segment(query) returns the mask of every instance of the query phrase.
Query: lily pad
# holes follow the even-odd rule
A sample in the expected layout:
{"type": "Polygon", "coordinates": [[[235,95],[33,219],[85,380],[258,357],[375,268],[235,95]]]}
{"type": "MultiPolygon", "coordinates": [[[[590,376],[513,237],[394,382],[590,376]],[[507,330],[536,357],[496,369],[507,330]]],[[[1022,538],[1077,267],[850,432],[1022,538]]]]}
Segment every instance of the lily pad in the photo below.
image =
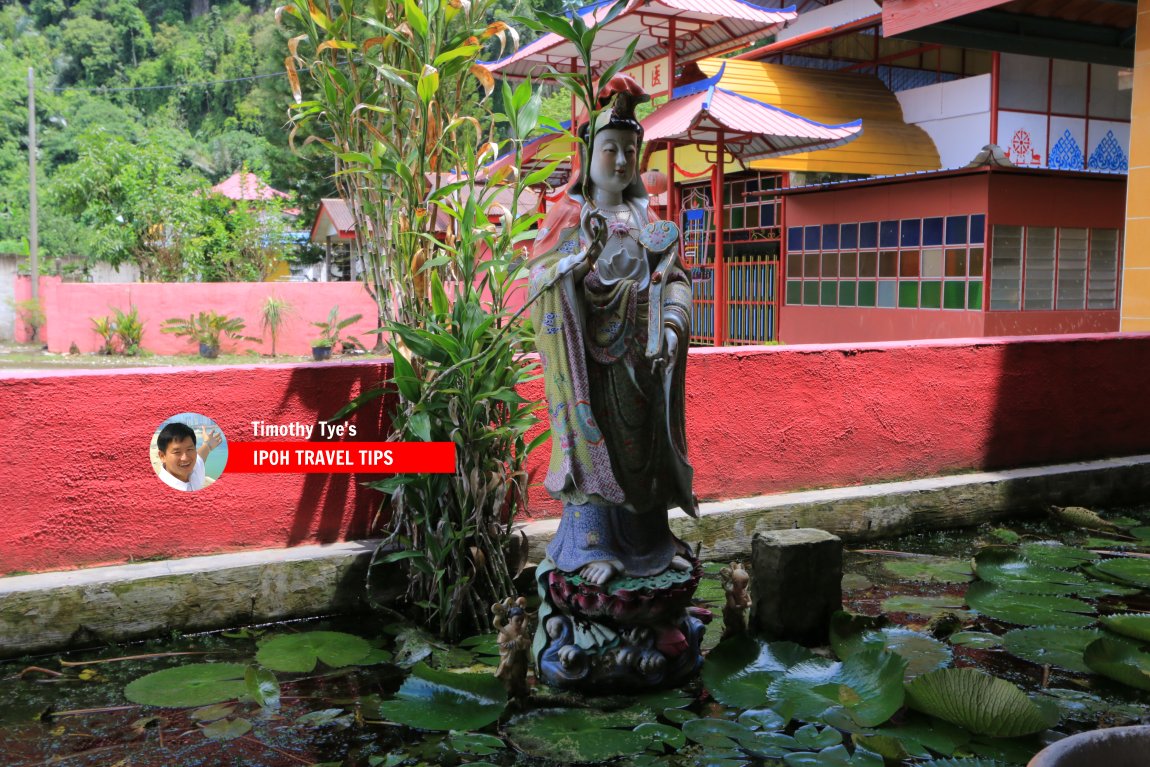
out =
{"type": "Polygon", "coordinates": [[[844,719],[861,727],[871,727],[885,722],[902,706],[904,697],[902,680],[906,661],[896,654],[875,648],[859,651],[838,664],[818,658],[798,664],[789,669],[769,687],[768,694],[775,709],[784,716],[811,722],[837,723],[844,719]]]}
{"type": "Polygon", "coordinates": [[[205,706],[239,698],[246,693],[245,674],[247,668],[244,664],[226,663],[204,663],[185,665],[154,672],[133,681],[125,689],[125,696],[134,703],[145,705],[176,708],[205,706]]]}
{"type": "Polygon", "coordinates": [[[1041,665],[1049,664],[1080,673],[1089,673],[1090,669],[1083,660],[1083,653],[1089,644],[1102,636],[1102,632],[1095,629],[1039,627],[1014,630],[1006,633],[1003,637],[1003,643],[1006,650],[1017,656],[1041,665]]]}
{"type": "Polygon", "coordinates": [[[706,656],[702,671],[702,681],[716,700],[726,705],[744,708],[761,707],[767,701],[766,690],[771,683],[789,668],[812,657],[809,650],[791,642],[767,642],[740,635],[723,641],[706,656]]]}
{"type": "Polygon", "coordinates": [[[919,764],[918,767],[1011,767],[1006,763],[995,760],[991,760],[975,757],[970,758],[928,760],[919,764]]]}
{"type": "Polygon", "coordinates": [[[766,708],[759,709],[752,709],[742,712],[738,717],[738,722],[754,730],[765,732],[775,732],[785,729],[788,720],[772,709],[766,708]]]}
{"type": "Polygon", "coordinates": [[[252,723],[248,720],[241,717],[236,719],[224,719],[218,720],[204,726],[202,731],[205,736],[213,740],[231,740],[241,737],[251,731],[252,723]]]}
{"type": "Polygon", "coordinates": [[[448,743],[452,750],[458,752],[483,756],[492,754],[506,747],[504,742],[496,736],[480,733],[452,732],[448,739],[448,743]]]}
{"type": "Polygon", "coordinates": [[[1118,634],[1138,640],[1150,642],[1150,613],[1127,613],[1104,616],[1099,619],[1105,627],[1118,634]]]}
{"type": "Polygon", "coordinates": [[[924,674],[906,685],[907,702],[910,707],[961,727],[976,735],[986,735],[998,738],[1012,738],[1041,731],[1056,725],[1059,716],[1057,707],[1048,701],[1034,702],[1021,689],[1007,681],[971,668],[957,669],[944,669],[924,674]]]}
{"type": "Polygon", "coordinates": [[[953,595],[933,596],[899,595],[890,597],[882,601],[882,610],[884,614],[899,613],[904,613],[927,616],[933,616],[946,612],[956,612],[962,616],[963,597],[953,595]]]}
{"type": "Polygon", "coordinates": [[[1022,594],[998,588],[995,583],[975,582],[967,589],[966,602],[975,610],[996,619],[1020,625],[1083,627],[1091,625],[1095,619],[1083,613],[1093,613],[1094,608],[1086,602],[1069,597],[1048,595],[1022,594]]]}
{"type": "Polygon", "coordinates": [[[916,557],[908,559],[891,559],[883,562],[884,568],[901,579],[911,581],[945,583],[965,583],[973,579],[970,561],[943,557],[916,557]]]}
{"type": "Polygon", "coordinates": [[[266,668],[274,671],[304,673],[313,671],[319,660],[332,667],[341,667],[354,664],[368,656],[374,648],[364,639],[347,633],[328,631],[313,631],[275,637],[262,644],[256,656],[257,661],[266,668]]]}
{"type": "Polygon", "coordinates": [[[280,686],[273,672],[268,669],[253,665],[248,667],[245,673],[245,684],[248,695],[262,707],[267,708],[275,708],[279,706],[281,693],[280,686]]]}
{"type": "Polygon", "coordinates": [[[1150,690],[1150,654],[1141,650],[1139,644],[1125,639],[1102,637],[1089,645],[1084,652],[1084,660],[1091,670],[1124,684],[1143,690],[1150,690]]]}
{"type": "Polygon", "coordinates": [[[970,647],[976,649],[986,649],[1000,646],[1003,640],[998,636],[990,633],[971,631],[960,631],[950,636],[948,640],[952,645],[970,647]]]}
{"type": "Polygon", "coordinates": [[[708,748],[734,748],[743,740],[751,739],[755,733],[747,726],[730,720],[711,718],[697,718],[683,724],[682,730],[684,735],[693,742],[708,748]]]}
{"type": "Polygon", "coordinates": [[[1025,594],[1071,594],[1076,588],[1088,584],[1088,579],[1082,574],[1034,563],[1023,556],[1017,549],[1009,547],[987,547],[978,552],[975,558],[975,573],[984,581],[993,583],[1004,589],[1025,594]]]}
{"type": "Polygon", "coordinates": [[[686,745],[686,737],[683,730],[669,725],[651,722],[645,722],[634,728],[634,733],[648,740],[648,748],[655,744],[667,746],[676,751],[686,745]]]}
{"type": "Polygon", "coordinates": [[[820,729],[816,725],[808,724],[798,729],[793,736],[800,747],[808,749],[822,749],[842,743],[842,734],[832,727],[824,727],[820,729]]]}
{"type": "Polygon", "coordinates": [[[905,678],[906,682],[923,673],[947,666],[952,659],[952,653],[943,643],[929,636],[904,628],[880,626],[879,619],[853,615],[840,611],[834,614],[831,621],[830,642],[836,654],[843,660],[862,650],[874,648],[895,652],[906,660],[905,678]]]}
{"type": "Polygon", "coordinates": [[[872,581],[864,575],[857,573],[844,573],[841,583],[841,587],[844,592],[859,591],[865,590],[870,588],[874,585],[872,581]]]}
{"type": "Polygon", "coordinates": [[[397,692],[394,700],[382,702],[379,713],[386,719],[419,729],[443,731],[479,729],[498,719],[506,705],[506,692],[499,680],[489,674],[455,673],[431,668],[421,662],[416,666],[397,692]]]}
{"type": "Polygon", "coordinates": [[[1084,691],[1061,688],[1050,688],[1043,691],[1060,709],[1064,717],[1080,721],[1097,723],[1103,716],[1109,723],[1118,724],[1138,720],[1145,714],[1144,707],[1135,703],[1119,703],[1106,700],[1099,696],[1084,691]]]}
{"type": "Polygon", "coordinates": [[[1146,559],[1122,558],[1111,558],[1098,563],[1093,567],[1098,571],[1117,578],[1124,582],[1144,588],[1150,588],[1150,560],[1146,559]]]}
{"type": "Polygon", "coordinates": [[[1023,544],[1020,548],[1023,557],[1036,564],[1050,567],[1067,569],[1094,562],[1099,559],[1099,555],[1088,550],[1064,545],[1052,541],[1023,544]]]}
{"type": "Polygon", "coordinates": [[[578,764],[601,763],[619,756],[637,754],[645,750],[650,738],[629,729],[618,729],[611,713],[582,709],[540,709],[516,716],[510,722],[507,729],[508,737],[518,750],[529,755],[561,762],[578,764]]]}

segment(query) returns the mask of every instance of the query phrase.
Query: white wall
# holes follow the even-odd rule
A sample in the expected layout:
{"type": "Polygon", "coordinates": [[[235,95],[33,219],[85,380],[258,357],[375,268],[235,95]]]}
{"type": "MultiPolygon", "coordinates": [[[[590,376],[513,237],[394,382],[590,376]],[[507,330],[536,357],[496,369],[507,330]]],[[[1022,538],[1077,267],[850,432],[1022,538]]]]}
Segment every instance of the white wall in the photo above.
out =
{"type": "Polygon", "coordinates": [[[991,76],[987,74],[903,91],[896,94],[902,107],[905,121],[923,128],[935,143],[940,155],[941,167],[945,169],[965,166],[990,140],[990,118],[991,76]]]}
{"type": "MultiPolygon", "coordinates": [[[[881,12],[881,7],[873,0],[841,0],[830,5],[805,11],[800,14],[798,19],[785,29],[778,33],[777,40],[783,41],[804,33],[827,27],[832,27],[851,22],[881,12]]],[[[784,6],[788,3],[779,3],[779,6],[784,6]]]]}

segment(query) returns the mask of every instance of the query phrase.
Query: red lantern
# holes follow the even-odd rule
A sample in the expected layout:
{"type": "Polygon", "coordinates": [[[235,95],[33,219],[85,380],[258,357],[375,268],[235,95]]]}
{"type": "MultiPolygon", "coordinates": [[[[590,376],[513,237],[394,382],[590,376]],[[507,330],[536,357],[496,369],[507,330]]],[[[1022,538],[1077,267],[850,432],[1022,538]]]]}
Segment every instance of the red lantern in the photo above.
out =
{"type": "Polygon", "coordinates": [[[668,186],[668,178],[666,174],[659,170],[649,170],[641,175],[645,187],[649,195],[655,196],[661,194],[667,190],[668,186]]]}

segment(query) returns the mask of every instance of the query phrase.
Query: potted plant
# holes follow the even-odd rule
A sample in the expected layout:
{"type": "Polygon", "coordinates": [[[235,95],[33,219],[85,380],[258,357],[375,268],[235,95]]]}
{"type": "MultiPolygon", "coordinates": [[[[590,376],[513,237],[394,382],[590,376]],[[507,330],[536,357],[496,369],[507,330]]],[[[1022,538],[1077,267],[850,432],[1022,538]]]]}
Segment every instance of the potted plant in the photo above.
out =
{"type": "Polygon", "coordinates": [[[186,337],[199,344],[199,353],[202,358],[214,359],[218,356],[222,337],[235,341],[244,340],[257,342],[261,339],[243,335],[246,324],[241,318],[219,314],[213,311],[208,311],[192,315],[187,318],[170,318],[164,322],[160,332],[169,333],[181,337],[186,337]]]}
{"type": "Polygon", "coordinates": [[[362,319],[362,315],[358,313],[344,319],[338,317],[338,304],[330,312],[328,318],[324,321],[311,323],[320,330],[320,336],[312,342],[313,360],[320,361],[330,359],[333,350],[337,345],[341,345],[343,351],[353,348],[364,348],[355,336],[341,336],[343,330],[362,319]]]}
{"type": "Polygon", "coordinates": [[[292,312],[292,306],[288,301],[277,296],[269,295],[265,300],[261,308],[261,326],[270,335],[271,349],[271,356],[276,358],[276,343],[278,333],[287,315],[292,312]]]}

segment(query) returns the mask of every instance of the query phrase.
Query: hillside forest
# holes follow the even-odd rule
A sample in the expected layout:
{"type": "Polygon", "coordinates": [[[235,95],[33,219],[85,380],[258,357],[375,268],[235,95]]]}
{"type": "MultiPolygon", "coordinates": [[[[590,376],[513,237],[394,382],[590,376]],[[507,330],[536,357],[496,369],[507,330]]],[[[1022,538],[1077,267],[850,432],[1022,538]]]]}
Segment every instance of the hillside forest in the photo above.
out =
{"type": "MultiPolygon", "coordinates": [[[[29,222],[28,69],[34,67],[40,257],[49,272],[56,264],[80,273],[93,263],[135,263],[146,280],[257,280],[266,277],[269,264],[282,255],[305,261],[319,256],[294,240],[286,230],[308,230],[323,197],[336,196],[330,158],[296,137],[294,152],[289,142],[290,85],[284,71],[288,34],[274,22],[274,2],[259,0],[23,0],[3,4],[0,15],[0,253],[26,253],[29,222]],[[290,200],[253,209],[207,193],[208,188],[244,168],[274,188],[291,194],[290,200]],[[269,215],[284,207],[300,210],[297,218],[269,215]]],[[[526,9],[508,0],[497,4],[496,16],[507,19],[526,9]]]]}

